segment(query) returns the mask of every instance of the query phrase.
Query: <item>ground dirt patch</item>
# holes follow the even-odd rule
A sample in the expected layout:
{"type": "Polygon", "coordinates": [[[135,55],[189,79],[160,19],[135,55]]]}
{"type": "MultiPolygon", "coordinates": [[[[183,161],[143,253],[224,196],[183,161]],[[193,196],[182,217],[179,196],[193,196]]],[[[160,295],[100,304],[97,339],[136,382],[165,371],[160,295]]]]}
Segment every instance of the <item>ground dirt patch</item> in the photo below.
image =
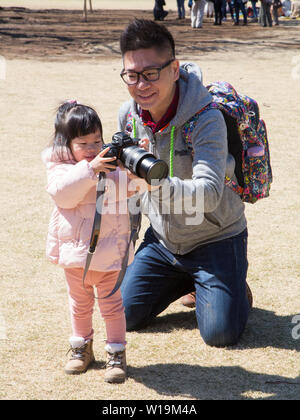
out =
{"type": "MultiPolygon", "coordinates": [[[[8,58],[20,57],[24,58],[55,59],[65,60],[76,59],[84,59],[90,56],[97,57],[116,57],[120,56],[119,47],[119,40],[120,32],[133,17],[153,19],[153,13],[148,10],[97,10],[89,17],[88,22],[84,22],[81,10],[55,10],[49,9],[33,10],[25,8],[8,7],[0,9],[0,53],[8,58]]],[[[183,21],[176,20],[177,12],[171,11],[167,19],[163,24],[167,25],[174,35],[177,47],[177,56],[184,57],[211,52],[237,52],[250,51],[254,53],[259,50],[270,52],[300,49],[300,20],[282,20],[280,27],[262,28],[256,23],[251,23],[246,27],[233,27],[230,19],[218,27],[213,26],[213,20],[206,18],[204,29],[191,29],[189,17],[183,21]]]]}

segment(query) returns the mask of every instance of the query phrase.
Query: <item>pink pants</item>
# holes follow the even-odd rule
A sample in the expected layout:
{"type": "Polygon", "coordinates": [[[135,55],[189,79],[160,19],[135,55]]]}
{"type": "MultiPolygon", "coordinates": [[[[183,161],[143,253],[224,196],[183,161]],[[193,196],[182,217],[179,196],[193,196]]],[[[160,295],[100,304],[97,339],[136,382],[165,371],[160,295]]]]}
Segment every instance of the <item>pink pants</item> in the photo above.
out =
{"type": "Polygon", "coordinates": [[[82,282],[83,272],[83,268],[64,269],[68,287],[69,301],[71,316],[73,335],[89,339],[93,337],[92,318],[95,300],[93,287],[97,288],[98,297],[97,301],[106,326],[107,343],[121,343],[126,344],[125,338],[126,332],[126,324],[123,303],[120,289],[109,298],[103,299],[113,289],[120,271],[105,272],[89,271],[85,279],[84,288],[82,282]]]}

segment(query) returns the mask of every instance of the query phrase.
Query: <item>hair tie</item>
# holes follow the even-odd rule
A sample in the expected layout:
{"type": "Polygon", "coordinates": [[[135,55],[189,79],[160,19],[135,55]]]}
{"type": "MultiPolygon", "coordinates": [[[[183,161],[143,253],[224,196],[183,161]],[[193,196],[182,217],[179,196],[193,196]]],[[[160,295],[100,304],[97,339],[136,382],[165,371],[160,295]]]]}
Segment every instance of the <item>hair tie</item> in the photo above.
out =
{"type": "Polygon", "coordinates": [[[78,104],[77,100],[73,99],[69,99],[71,100],[66,101],[66,103],[77,105],[78,105],[78,104]]]}

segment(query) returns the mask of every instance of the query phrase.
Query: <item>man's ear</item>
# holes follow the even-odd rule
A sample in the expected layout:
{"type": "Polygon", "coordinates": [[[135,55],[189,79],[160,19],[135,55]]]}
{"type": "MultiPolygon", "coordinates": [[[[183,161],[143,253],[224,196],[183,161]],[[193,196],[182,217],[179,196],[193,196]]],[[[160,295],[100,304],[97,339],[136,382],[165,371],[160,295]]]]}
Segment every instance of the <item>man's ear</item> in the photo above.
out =
{"type": "Polygon", "coordinates": [[[174,72],[174,81],[177,81],[179,78],[179,73],[180,75],[179,69],[180,67],[179,60],[176,59],[172,64],[174,72]]]}

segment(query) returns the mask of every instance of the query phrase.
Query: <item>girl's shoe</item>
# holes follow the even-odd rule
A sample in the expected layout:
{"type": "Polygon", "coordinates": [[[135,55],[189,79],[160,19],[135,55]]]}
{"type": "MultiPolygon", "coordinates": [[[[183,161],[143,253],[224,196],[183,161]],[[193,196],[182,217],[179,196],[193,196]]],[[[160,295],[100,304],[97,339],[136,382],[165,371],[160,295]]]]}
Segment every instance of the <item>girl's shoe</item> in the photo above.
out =
{"type": "Polygon", "coordinates": [[[65,373],[70,374],[78,374],[83,373],[87,371],[89,365],[95,360],[92,347],[93,341],[92,339],[86,340],[82,337],[72,336],[69,341],[71,346],[68,353],[71,351],[71,356],[65,367],[65,373]]]}
{"type": "Polygon", "coordinates": [[[120,343],[108,343],[105,347],[107,354],[106,371],[104,377],[104,382],[115,383],[121,383],[125,382],[126,377],[127,373],[126,356],[125,346],[120,343]]]}

